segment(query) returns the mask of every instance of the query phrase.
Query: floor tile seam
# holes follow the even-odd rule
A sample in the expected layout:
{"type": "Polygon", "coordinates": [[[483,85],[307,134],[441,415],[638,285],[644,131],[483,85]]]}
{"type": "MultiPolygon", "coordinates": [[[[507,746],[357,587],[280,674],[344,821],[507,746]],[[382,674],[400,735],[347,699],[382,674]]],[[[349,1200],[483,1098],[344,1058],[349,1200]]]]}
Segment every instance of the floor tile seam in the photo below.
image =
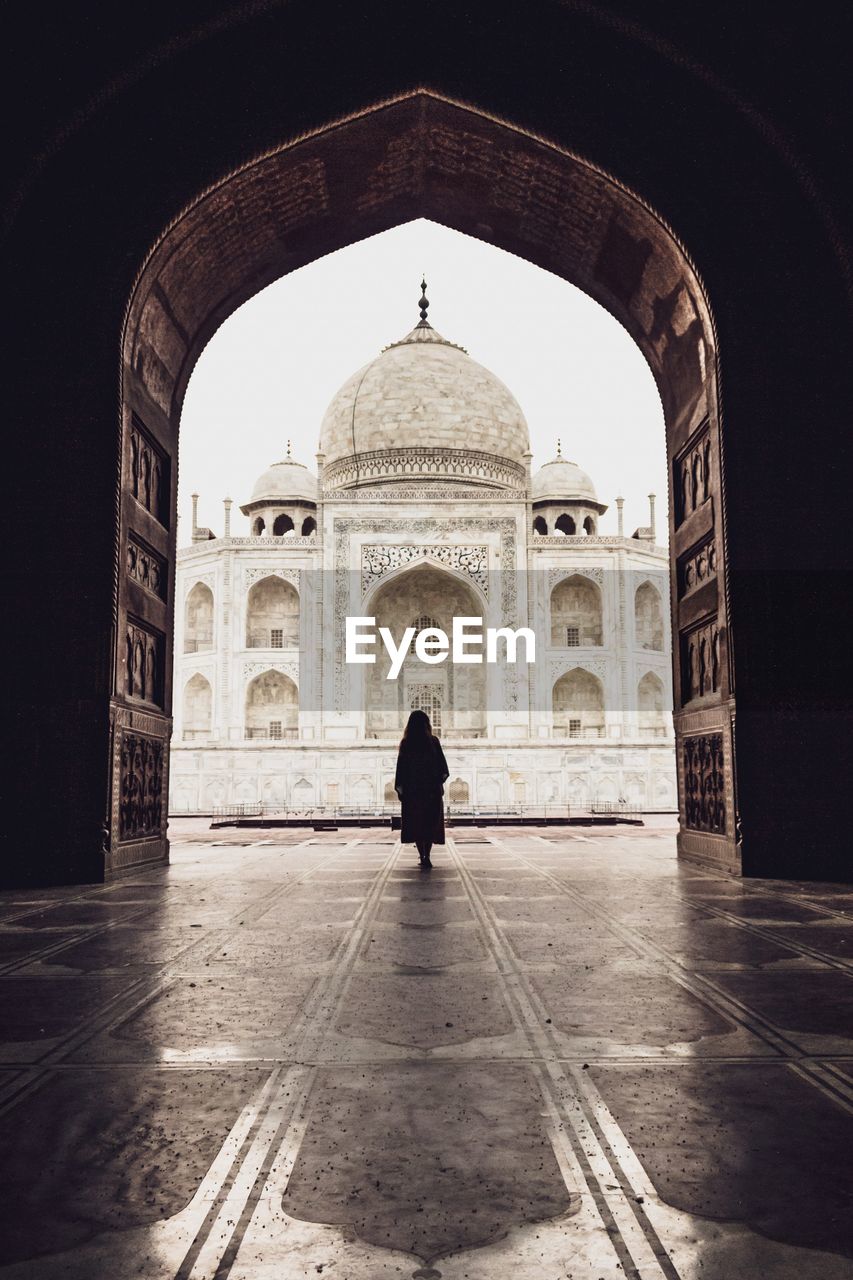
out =
{"type": "MultiPolygon", "coordinates": [[[[718,1013],[741,1024],[746,1030],[755,1035],[780,1054],[789,1065],[803,1064],[802,1076],[846,1110],[851,1109],[845,1089],[830,1091],[819,1082],[810,1068],[810,1059],[804,1058],[803,1050],[774,1024],[757,1013],[744,1003],[723,990],[702,974],[687,970],[655,944],[648,941],[647,945],[654,955],[658,951],[669,966],[675,965],[674,979],[718,1013]]],[[[572,898],[583,898],[578,892],[565,885],[565,890],[572,898]]],[[[602,918],[606,922],[611,918],[601,909],[602,918]]],[[[618,929],[632,932],[631,928],[620,924],[618,929]]]]}
{"type": "Polygon", "coordinates": [[[800,1058],[803,1052],[798,1045],[772,1023],[730,994],[723,991],[702,973],[688,969],[657,944],[638,934],[634,928],[616,920],[603,908],[589,902],[576,890],[562,883],[562,890],[569,898],[585,908],[618,936],[645,957],[662,963],[670,978],[719,1015],[739,1025],[778,1052],[792,1059],[800,1058]]]}
{"type": "MultiPolygon", "coordinates": [[[[748,897],[771,900],[777,899],[785,903],[798,906],[803,906],[813,910],[818,918],[822,916],[836,917],[840,914],[831,908],[812,902],[808,899],[782,890],[771,889],[756,885],[753,881],[748,880],[749,888],[748,897]]],[[[707,879],[712,883],[731,884],[731,877],[712,876],[707,879]]],[[[671,886],[671,892],[677,896],[683,896],[690,891],[682,890],[677,886],[671,886]]],[[[840,919],[849,921],[851,917],[842,915],[840,919]]]]}
{"type": "MultiPolygon", "coordinates": [[[[31,963],[38,962],[45,957],[59,954],[83,941],[101,937],[110,932],[137,921],[156,908],[148,903],[140,905],[138,910],[120,920],[108,922],[102,925],[96,925],[90,930],[81,931],[77,936],[53,947],[48,946],[0,969],[0,977],[15,976],[17,971],[31,963]]],[[[280,886],[262,899],[268,909],[271,896],[295,885],[316,866],[293,881],[280,886]]],[[[179,954],[184,957],[187,950],[200,944],[202,938],[188,943],[179,954]]],[[[225,930],[240,927],[230,923],[215,927],[225,930]]],[[[57,977],[61,975],[27,975],[34,977],[57,977]]],[[[243,914],[239,911],[234,911],[233,916],[243,914]]],[[[322,865],[322,858],[317,865],[322,865]]]]}
{"type": "Polygon", "coordinates": [[[238,1218],[221,1254],[221,1258],[213,1280],[227,1280],[259,1203],[265,1200],[281,1200],[286,1191],[307,1131],[309,1118],[313,1105],[313,1095],[320,1072],[315,1068],[309,1071],[305,1084],[286,1117],[282,1117],[281,1123],[270,1145],[238,1218]]]}
{"type": "Polygon", "coordinates": [[[233,1162],[228,1183],[221,1186],[219,1193],[187,1250],[175,1275],[175,1280],[191,1280],[195,1277],[219,1275],[223,1257],[228,1253],[233,1235],[242,1219],[246,1206],[277,1143],[279,1135],[306,1092],[306,1086],[299,1087],[300,1079],[307,1075],[309,1093],[315,1073],[298,1066],[292,1066],[279,1074],[277,1086],[271,1093],[267,1107],[241,1148],[242,1160],[233,1162]],[[287,1089],[293,1089],[295,1097],[290,1096],[287,1089]]]}
{"type": "MultiPolygon", "coordinates": [[[[713,916],[743,931],[772,942],[803,957],[817,960],[829,967],[848,973],[853,972],[853,963],[842,958],[831,956],[805,943],[798,942],[793,938],[782,938],[765,925],[738,917],[722,908],[707,907],[713,916]]],[[[687,905],[693,905],[688,899],[680,898],[687,905]]],[[[808,927],[811,922],[802,922],[808,927]]]]}
{"type": "Polygon", "coordinates": [[[348,939],[339,947],[333,959],[333,968],[325,975],[321,976],[310,998],[310,1011],[306,1007],[285,1032],[284,1042],[293,1048],[289,1056],[298,1061],[320,1060],[323,1045],[337,1018],[363,945],[364,934],[378,908],[382,893],[402,847],[396,842],[351,926],[348,939]],[[316,1052],[312,1053],[311,1036],[317,1040],[316,1052]]]}
{"type": "Polygon", "coordinates": [[[240,1140],[236,1143],[234,1152],[215,1188],[215,1194],[208,1198],[204,1193],[204,1187],[214,1167],[226,1148],[231,1137],[246,1112],[245,1108],[225,1139],[184,1213],[188,1213],[195,1202],[207,1208],[176,1272],[176,1277],[180,1277],[186,1266],[187,1259],[190,1255],[197,1256],[195,1244],[205,1231],[205,1227],[212,1228],[222,1204],[226,1198],[245,1160],[243,1153],[250,1149],[262,1124],[275,1096],[275,1090],[285,1070],[284,1064],[276,1064],[256,1094],[258,1102],[254,1116],[249,1124],[244,1126],[240,1140]]]}
{"type": "MultiPolygon", "coordinates": [[[[83,941],[101,937],[108,933],[137,920],[145,911],[147,907],[141,906],[139,911],[118,921],[112,921],[94,925],[90,928],[81,930],[69,940],[51,945],[49,943],[44,947],[4,966],[0,966],[0,978],[14,975],[16,970],[45,957],[60,953],[83,941]]],[[[34,936],[38,936],[34,930],[34,936]]]]}
{"type": "Polygon", "coordinates": [[[853,1082],[844,1081],[842,1077],[837,1077],[827,1080],[823,1069],[812,1062],[788,1062],[788,1068],[824,1095],[836,1105],[840,1107],[853,1116],[853,1082]]]}
{"type": "MultiPolygon", "coordinates": [[[[583,1169],[587,1189],[598,1207],[600,1197],[608,1205],[608,1213],[632,1267],[636,1267],[638,1276],[643,1274],[610,1204],[610,1195],[592,1167],[582,1134],[578,1132],[575,1116],[562,1103],[560,1087],[563,1082],[568,1093],[568,1084],[559,1066],[554,1038],[540,1022],[523,974],[515,969],[512,951],[486,901],[467,872],[462,858],[451,839],[450,846],[459,866],[460,874],[471,896],[472,908],[480,918],[487,945],[494,953],[498,969],[498,981],[504,988],[504,999],[514,1014],[514,1019],[532,1047],[537,1047],[551,1087],[551,1098],[567,1129],[573,1147],[583,1169]],[[514,984],[509,982],[510,974],[517,980],[514,984]]],[[[663,1269],[657,1257],[658,1248],[669,1263],[666,1252],[640,1206],[625,1198],[625,1206],[655,1254],[659,1269],[663,1269]]],[[[679,1280],[676,1272],[664,1270],[667,1280],[679,1280]]],[[[611,1242],[615,1245],[613,1234],[608,1231],[611,1242]]],[[[547,1104],[549,1094],[544,1094],[547,1104]]]]}

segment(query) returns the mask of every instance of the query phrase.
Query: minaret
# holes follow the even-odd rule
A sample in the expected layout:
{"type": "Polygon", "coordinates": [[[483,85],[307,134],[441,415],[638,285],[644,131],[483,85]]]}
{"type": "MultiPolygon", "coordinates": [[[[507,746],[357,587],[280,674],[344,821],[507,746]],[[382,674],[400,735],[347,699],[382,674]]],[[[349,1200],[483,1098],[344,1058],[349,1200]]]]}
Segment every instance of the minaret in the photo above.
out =
{"type": "Polygon", "coordinates": [[[226,497],[223,501],[224,509],[224,538],[230,538],[231,534],[231,529],[230,525],[231,515],[232,499],[230,497],[226,497]]]}
{"type": "Polygon", "coordinates": [[[616,499],[617,513],[617,529],[619,537],[624,537],[624,513],[623,511],[625,498],[619,495],[616,499]]]}
{"type": "Polygon", "coordinates": [[[653,492],[648,495],[650,511],[649,522],[650,541],[655,542],[655,504],[656,496],[653,492]]]}
{"type": "Polygon", "coordinates": [[[191,494],[192,506],[192,522],[191,535],[194,540],[198,530],[198,522],[197,518],[198,514],[198,508],[199,494],[195,492],[191,494]]]}

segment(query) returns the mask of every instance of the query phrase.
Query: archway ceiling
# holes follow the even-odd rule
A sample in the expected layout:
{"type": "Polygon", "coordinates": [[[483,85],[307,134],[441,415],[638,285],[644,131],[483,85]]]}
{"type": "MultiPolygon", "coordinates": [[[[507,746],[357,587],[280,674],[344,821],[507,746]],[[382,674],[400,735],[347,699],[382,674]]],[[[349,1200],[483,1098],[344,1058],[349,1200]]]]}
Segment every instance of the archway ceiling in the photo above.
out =
{"type": "Polygon", "coordinates": [[[704,414],[704,371],[713,368],[713,327],[701,284],[675,236],[638,198],[591,165],[512,126],[427,91],[418,91],[279,148],[224,179],[176,219],[145,263],[132,300],[124,340],[125,365],[139,378],[146,395],[167,419],[175,417],[196,358],[213,332],[239,304],[279,277],[345,245],[417,217],[427,217],[505,249],[576,284],[623,322],[645,355],[659,386],[670,431],[682,435],[704,414]]]}

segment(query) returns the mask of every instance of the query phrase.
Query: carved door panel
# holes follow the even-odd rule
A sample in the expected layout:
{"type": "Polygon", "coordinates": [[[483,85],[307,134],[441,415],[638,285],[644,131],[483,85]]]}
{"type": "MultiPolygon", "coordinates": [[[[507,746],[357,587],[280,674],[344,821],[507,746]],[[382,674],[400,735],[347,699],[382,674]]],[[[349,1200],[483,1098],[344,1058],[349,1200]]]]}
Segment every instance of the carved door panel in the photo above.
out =
{"type": "Polygon", "coordinates": [[[105,825],[105,874],[141,864],[168,860],[168,842],[166,837],[169,741],[171,733],[171,633],[175,524],[176,456],[172,433],[165,415],[153,408],[138,412],[127,405],[123,416],[119,527],[114,606],[115,639],[111,707],[111,766],[109,811],[105,825]]]}
{"type": "Polygon", "coordinates": [[[735,712],[725,576],[724,521],[718,427],[714,410],[670,442],[672,582],[675,682],[675,721],[680,814],[679,850],[681,855],[739,873],[741,866],[734,766],[735,712]]]}

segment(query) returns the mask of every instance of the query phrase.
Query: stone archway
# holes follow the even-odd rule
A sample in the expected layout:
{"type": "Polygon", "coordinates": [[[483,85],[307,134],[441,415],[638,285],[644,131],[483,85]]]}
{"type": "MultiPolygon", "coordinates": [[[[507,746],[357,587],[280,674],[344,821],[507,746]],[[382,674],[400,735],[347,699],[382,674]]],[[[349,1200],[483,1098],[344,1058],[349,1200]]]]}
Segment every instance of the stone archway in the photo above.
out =
{"type": "Polygon", "coordinates": [[[725,508],[714,324],[705,291],[689,258],[669,227],[640,198],[587,161],[505,122],[427,91],[418,91],[278,148],[224,179],[179,215],[151,252],[138,278],[128,310],[122,343],[122,430],[121,519],[116,546],[119,586],[116,608],[117,657],[112,702],[115,770],[106,869],[167,856],[164,830],[155,838],[149,822],[143,839],[122,827],[122,742],[141,731],[153,743],[168,742],[172,686],[167,675],[158,701],[140,706],[123,659],[130,638],[142,630],[164,673],[171,670],[171,632],[163,602],[132,600],[126,553],[140,536],[157,553],[167,578],[174,564],[177,431],[183,395],[196,358],[212,333],[235,308],[269,282],[325,253],[414,216],[427,216],[511,251],[573,283],[609,310],[632,334],[654,374],[662,399],[675,504],[670,514],[676,701],[675,717],[681,804],[680,853],[736,872],[741,868],[734,770],[734,689],[728,608],[725,508]],[[681,669],[687,654],[702,643],[715,655],[713,684],[696,693],[681,669]],[[716,570],[693,595],[683,589],[685,562],[712,543],[716,570]],[[707,777],[696,777],[694,763],[711,751],[724,766],[707,777]],[[701,803],[683,804],[686,792],[707,800],[708,822],[701,803]]]}

